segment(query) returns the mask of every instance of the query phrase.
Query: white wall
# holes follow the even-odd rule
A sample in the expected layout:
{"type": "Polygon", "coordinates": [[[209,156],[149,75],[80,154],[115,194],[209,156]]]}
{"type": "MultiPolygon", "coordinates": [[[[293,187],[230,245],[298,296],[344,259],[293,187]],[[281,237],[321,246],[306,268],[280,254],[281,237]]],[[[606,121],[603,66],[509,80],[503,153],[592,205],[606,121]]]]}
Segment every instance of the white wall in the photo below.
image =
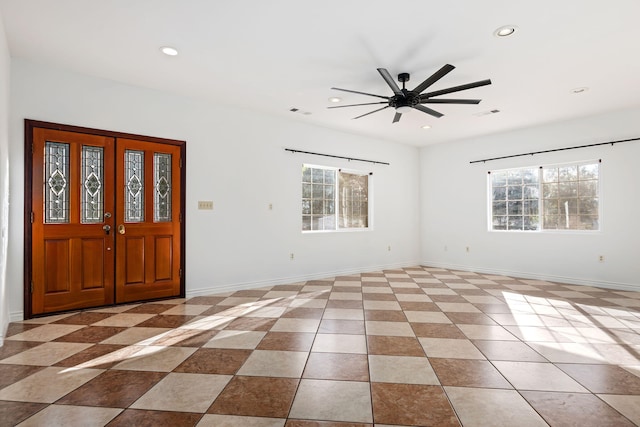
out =
{"type": "Polygon", "coordinates": [[[72,73],[15,59],[12,63],[10,126],[12,197],[9,243],[9,306],[13,320],[21,319],[23,307],[22,291],[23,235],[22,231],[24,118],[183,140],[187,140],[186,281],[187,296],[237,288],[289,282],[346,273],[417,264],[419,260],[419,160],[416,148],[310,126],[303,122],[236,109],[72,73]],[[302,162],[373,172],[374,229],[365,232],[318,234],[302,234],[300,212],[302,162]],[[285,147],[390,162],[390,167],[284,152],[285,147]],[[214,211],[196,210],[198,200],[213,200],[214,211]]]}
{"type": "Polygon", "coordinates": [[[534,151],[640,137],[640,109],[606,113],[592,117],[428,147],[421,149],[421,254],[423,264],[484,272],[502,273],[517,276],[640,290],[640,233],[638,185],[638,161],[640,157],[640,141],[508,159],[471,165],[470,161],[534,151]],[[512,233],[488,231],[487,171],[525,166],[535,166],[602,158],[601,173],[602,215],[600,232],[570,232],[512,233]],[[599,262],[598,255],[604,255],[604,262],[599,262]]]}
{"type": "Polygon", "coordinates": [[[0,14],[0,346],[2,345],[3,339],[9,320],[7,300],[6,296],[7,292],[6,272],[7,260],[8,231],[9,217],[8,219],[9,203],[9,135],[8,131],[9,101],[10,69],[10,58],[3,23],[2,17],[0,14]]]}

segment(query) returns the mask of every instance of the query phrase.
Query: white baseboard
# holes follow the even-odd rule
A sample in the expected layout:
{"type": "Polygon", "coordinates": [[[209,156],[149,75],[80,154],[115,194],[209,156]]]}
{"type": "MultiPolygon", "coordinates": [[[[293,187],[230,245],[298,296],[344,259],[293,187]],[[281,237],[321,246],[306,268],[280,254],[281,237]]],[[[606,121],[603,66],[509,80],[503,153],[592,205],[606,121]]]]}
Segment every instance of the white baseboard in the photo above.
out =
{"type": "Polygon", "coordinates": [[[422,261],[420,265],[439,268],[443,268],[451,270],[466,271],[487,274],[501,275],[516,278],[539,280],[576,285],[583,285],[622,291],[631,291],[640,292],[640,285],[626,283],[595,280],[587,278],[580,278],[552,275],[541,273],[537,273],[496,269],[491,269],[479,267],[452,264],[428,261],[422,261]]]}
{"type": "Polygon", "coordinates": [[[297,276],[293,276],[278,278],[255,281],[226,284],[212,287],[194,289],[186,291],[186,298],[231,292],[240,290],[262,288],[272,286],[297,283],[312,280],[318,280],[332,277],[378,271],[389,269],[403,268],[420,265],[418,261],[414,262],[391,264],[366,267],[322,272],[297,276]]]}

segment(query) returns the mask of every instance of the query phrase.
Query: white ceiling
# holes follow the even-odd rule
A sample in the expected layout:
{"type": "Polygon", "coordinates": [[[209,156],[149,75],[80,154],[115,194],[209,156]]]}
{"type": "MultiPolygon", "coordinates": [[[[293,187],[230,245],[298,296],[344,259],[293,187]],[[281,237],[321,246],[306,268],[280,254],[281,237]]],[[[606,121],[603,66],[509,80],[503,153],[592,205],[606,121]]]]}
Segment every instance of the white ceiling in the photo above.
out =
{"type": "Polygon", "coordinates": [[[209,100],[218,105],[234,105],[354,133],[421,146],[640,105],[640,0],[465,0],[451,1],[407,0],[396,2],[376,0],[227,0],[0,0],[0,8],[12,56],[121,82],[209,100]],[[332,86],[388,96],[392,93],[375,68],[387,68],[394,78],[401,72],[411,73],[410,90],[448,62],[457,68],[431,87],[430,91],[490,78],[494,84],[442,97],[483,99],[479,105],[429,105],[446,115],[439,119],[415,110],[403,115],[399,123],[391,124],[395,112],[390,108],[354,121],[353,117],[377,109],[375,105],[330,110],[329,96],[340,96],[345,104],[379,101],[375,98],[330,90],[332,86]],[[493,36],[494,29],[507,24],[519,27],[515,34],[505,39],[493,36]],[[175,46],[181,54],[169,58],[158,51],[163,45],[175,46]],[[587,86],[589,91],[573,95],[571,89],[587,86]],[[488,115],[479,114],[496,108],[500,113],[488,115]],[[289,112],[292,106],[310,114],[289,112]]]}

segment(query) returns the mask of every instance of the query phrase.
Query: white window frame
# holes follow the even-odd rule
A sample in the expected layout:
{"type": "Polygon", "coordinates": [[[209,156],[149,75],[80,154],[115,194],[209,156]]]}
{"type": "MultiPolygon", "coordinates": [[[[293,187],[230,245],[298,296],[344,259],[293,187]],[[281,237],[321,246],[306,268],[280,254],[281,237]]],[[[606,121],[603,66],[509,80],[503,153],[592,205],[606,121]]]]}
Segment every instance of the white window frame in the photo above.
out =
{"type": "MultiPolygon", "coordinates": [[[[603,179],[602,164],[601,160],[588,160],[586,161],[580,161],[563,163],[551,164],[540,166],[526,166],[515,168],[503,169],[490,171],[487,180],[487,215],[488,231],[493,232],[510,232],[533,233],[584,233],[588,234],[597,233],[602,231],[602,183],[603,179]],[[597,228],[591,229],[561,228],[544,228],[545,215],[544,180],[544,169],[571,167],[577,167],[594,164],[598,165],[598,172],[596,197],[598,201],[597,228]],[[522,171],[532,169],[538,169],[538,175],[537,189],[538,195],[537,199],[538,203],[538,229],[494,229],[493,218],[493,189],[494,191],[492,175],[498,172],[508,173],[512,171],[522,171]]],[[[579,179],[575,181],[578,186],[582,180],[579,179]]],[[[508,216],[508,210],[505,216],[508,216]]]]}
{"type": "MultiPolygon", "coordinates": [[[[373,199],[372,195],[373,183],[373,174],[361,170],[350,169],[303,163],[301,170],[305,167],[316,169],[335,171],[334,194],[333,201],[334,205],[333,222],[334,228],[321,230],[317,229],[303,229],[304,225],[303,216],[308,215],[304,211],[304,200],[310,198],[305,198],[303,187],[305,183],[301,174],[301,203],[302,201],[300,216],[301,220],[301,224],[300,228],[303,233],[330,233],[353,232],[359,232],[368,231],[373,229],[373,199]],[[363,176],[367,176],[367,226],[361,227],[341,227],[339,223],[340,201],[339,193],[341,189],[339,184],[340,180],[340,173],[363,176]]],[[[311,212],[313,212],[313,206],[311,205],[311,212]]],[[[310,223],[313,224],[313,216],[310,223]]],[[[309,200],[313,200],[312,196],[309,200]]]]}

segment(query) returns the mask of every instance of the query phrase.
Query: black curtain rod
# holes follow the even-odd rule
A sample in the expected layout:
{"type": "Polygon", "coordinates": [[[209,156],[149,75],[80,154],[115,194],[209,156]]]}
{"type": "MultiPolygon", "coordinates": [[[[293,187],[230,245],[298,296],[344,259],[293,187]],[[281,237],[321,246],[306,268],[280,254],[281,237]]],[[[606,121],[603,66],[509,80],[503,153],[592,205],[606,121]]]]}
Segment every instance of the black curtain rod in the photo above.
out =
{"type": "Polygon", "coordinates": [[[492,161],[497,160],[531,155],[546,153],[569,150],[585,148],[606,145],[614,145],[614,144],[640,140],[640,138],[633,138],[629,139],[606,142],[585,145],[568,147],[562,148],[539,151],[526,153],[517,154],[485,159],[480,160],[470,161],[470,164],[477,163],[484,163],[488,161],[492,161]]]}
{"type": "Polygon", "coordinates": [[[375,164],[390,165],[390,163],[370,160],[348,157],[334,155],[318,153],[298,150],[293,149],[285,148],[285,150],[294,153],[300,153],[321,156],[334,158],[345,159],[349,161],[357,161],[370,163],[375,164]]]}

